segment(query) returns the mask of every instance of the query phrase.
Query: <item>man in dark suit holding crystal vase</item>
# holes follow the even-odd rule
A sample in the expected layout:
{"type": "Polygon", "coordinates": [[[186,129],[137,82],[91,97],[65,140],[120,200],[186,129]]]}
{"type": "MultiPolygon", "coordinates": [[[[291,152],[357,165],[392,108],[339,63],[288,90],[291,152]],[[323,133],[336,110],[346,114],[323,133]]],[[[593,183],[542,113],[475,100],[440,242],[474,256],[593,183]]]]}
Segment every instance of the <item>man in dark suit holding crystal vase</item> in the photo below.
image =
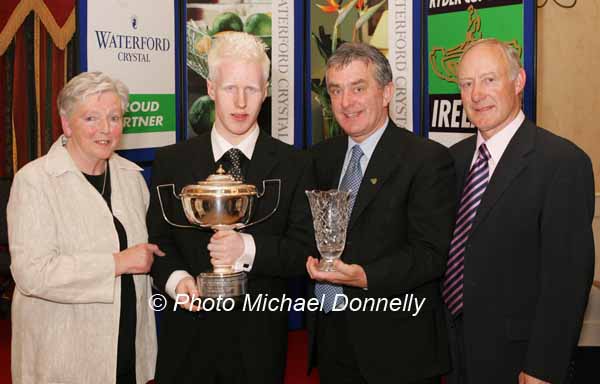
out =
{"type": "Polygon", "coordinates": [[[423,384],[438,383],[440,375],[448,371],[449,361],[443,307],[439,290],[439,280],[444,271],[454,212],[454,168],[448,150],[442,146],[397,127],[388,117],[388,106],[393,94],[392,72],[387,59],[375,48],[365,44],[347,43],[338,48],[327,63],[326,80],[334,115],[346,135],[330,139],[313,147],[318,188],[350,190],[352,207],[345,249],[335,264],[336,272],[319,272],[317,259],[310,257],[307,263],[309,273],[316,281],[313,292],[323,303],[323,311],[309,315],[310,340],[309,353],[310,364],[317,363],[322,383],[404,383],[423,384]],[[353,310],[331,297],[346,297],[352,303],[365,302],[369,299],[395,301],[413,298],[423,302],[420,313],[398,310],[353,310]]]}

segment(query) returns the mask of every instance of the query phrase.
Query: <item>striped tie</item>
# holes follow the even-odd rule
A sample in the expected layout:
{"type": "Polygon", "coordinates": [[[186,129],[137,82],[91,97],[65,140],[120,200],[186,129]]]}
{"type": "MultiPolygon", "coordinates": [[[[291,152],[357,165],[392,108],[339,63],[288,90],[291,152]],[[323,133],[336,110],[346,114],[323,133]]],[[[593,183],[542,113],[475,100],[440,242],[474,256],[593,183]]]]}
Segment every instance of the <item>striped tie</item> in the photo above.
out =
{"type": "Polygon", "coordinates": [[[463,305],[464,251],[476,214],[489,180],[489,176],[488,161],[491,156],[484,142],[479,148],[478,156],[468,174],[461,198],[454,231],[447,263],[447,269],[444,276],[443,283],[442,296],[450,312],[453,316],[457,316],[462,311],[463,305]]]}

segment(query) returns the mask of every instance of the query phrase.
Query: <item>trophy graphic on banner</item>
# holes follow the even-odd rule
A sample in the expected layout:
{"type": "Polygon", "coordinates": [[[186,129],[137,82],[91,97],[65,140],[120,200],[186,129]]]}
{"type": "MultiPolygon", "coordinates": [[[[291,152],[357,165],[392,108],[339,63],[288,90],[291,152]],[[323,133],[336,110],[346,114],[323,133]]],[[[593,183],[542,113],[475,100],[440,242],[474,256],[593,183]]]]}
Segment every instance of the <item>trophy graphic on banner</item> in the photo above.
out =
{"type": "MultiPolygon", "coordinates": [[[[205,180],[183,187],[180,195],[175,194],[175,184],[164,184],[156,187],[163,218],[171,225],[180,228],[211,229],[215,231],[224,230],[240,230],[264,221],[273,215],[278,208],[281,190],[281,179],[263,180],[263,191],[259,193],[254,185],[244,184],[240,181],[236,180],[219,166],[216,174],[212,174],[205,180]],[[275,206],[266,216],[253,222],[249,222],[252,215],[256,199],[262,198],[266,190],[266,186],[271,183],[276,184],[278,188],[275,206]],[[181,202],[184,213],[190,225],[177,224],[167,217],[162,200],[161,191],[164,187],[170,189],[173,196],[181,202]]],[[[202,298],[234,298],[246,294],[247,278],[244,271],[235,271],[231,265],[215,267],[210,271],[201,273],[196,278],[197,285],[202,298]]]]}
{"type": "Polygon", "coordinates": [[[329,272],[335,271],[333,264],[335,260],[340,257],[345,247],[347,228],[350,216],[350,192],[346,191],[334,190],[320,191],[318,190],[306,191],[310,206],[312,215],[316,241],[318,250],[322,257],[319,266],[319,270],[329,272]]]}

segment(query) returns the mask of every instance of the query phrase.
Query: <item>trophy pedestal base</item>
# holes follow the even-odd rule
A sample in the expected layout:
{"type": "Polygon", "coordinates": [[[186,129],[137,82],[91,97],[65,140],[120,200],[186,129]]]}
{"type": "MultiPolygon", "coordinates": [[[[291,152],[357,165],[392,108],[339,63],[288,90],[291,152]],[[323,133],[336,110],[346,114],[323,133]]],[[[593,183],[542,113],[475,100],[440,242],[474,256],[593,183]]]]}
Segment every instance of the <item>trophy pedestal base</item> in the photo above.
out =
{"type": "Polygon", "coordinates": [[[335,272],[336,270],[334,266],[334,261],[337,259],[328,259],[322,258],[319,263],[317,268],[319,271],[328,272],[335,272]]]}
{"type": "Polygon", "coordinates": [[[221,273],[211,272],[205,272],[196,277],[198,287],[200,292],[200,297],[205,298],[234,298],[242,296],[246,294],[247,278],[246,273],[242,272],[221,273]]]}

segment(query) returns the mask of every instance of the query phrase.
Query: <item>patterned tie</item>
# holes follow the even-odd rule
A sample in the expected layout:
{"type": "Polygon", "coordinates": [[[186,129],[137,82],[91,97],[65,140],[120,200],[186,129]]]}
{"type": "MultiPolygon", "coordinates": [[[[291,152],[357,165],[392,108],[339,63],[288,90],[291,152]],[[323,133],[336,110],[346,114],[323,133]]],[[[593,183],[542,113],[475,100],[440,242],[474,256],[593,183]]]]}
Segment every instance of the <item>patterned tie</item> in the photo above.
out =
{"type": "Polygon", "coordinates": [[[489,176],[488,161],[491,156],[484,142],[479,148],[478,156],[475,162],[469,171],[462,194],[449,254],[446,270],[443,281],[442,296],[451,314],[455,316],[461,313],[463,306],[463,289],[464,253],[466,245],[476,214],[489,180],[489,176]]]}
{"type": "Polygon", "coordinates": [[[239,181],[243,181],[242,170],[241,162],[243,154],[240,149],[234,148],[230,148],[226,153],[228,159],[232,167],[229,169],[229,173],[234,179],[239,181]]]}
{"type": "MultiPolygon", "coordinates": [[[[360,146],[356,144],[351,148],[351,157],[346,170],[339,187],[340,190],[349,191],[350,195],[349,199],[350,203],[350,210],[352,210],[363,176],[360,164],[360,160],[364,154],[360,146]]],[[[315,296],[320,299],[323,298],[323,309],[326,314],[333,309],[336,294],[343,294],[343,286],[326,283],[316,283],[315,288],[315,296]]]]}

